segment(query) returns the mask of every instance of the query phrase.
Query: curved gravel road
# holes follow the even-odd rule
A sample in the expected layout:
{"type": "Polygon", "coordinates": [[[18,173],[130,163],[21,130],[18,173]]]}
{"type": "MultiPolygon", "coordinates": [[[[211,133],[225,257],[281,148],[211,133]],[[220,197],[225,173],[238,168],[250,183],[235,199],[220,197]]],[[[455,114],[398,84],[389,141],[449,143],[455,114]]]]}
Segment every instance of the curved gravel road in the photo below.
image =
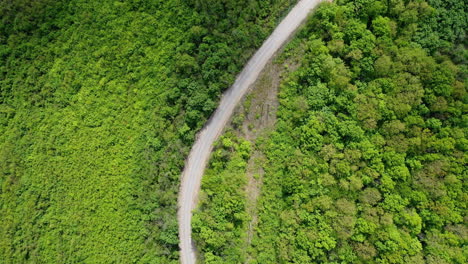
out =
{"type": "Polygon", "coordinates": [[[249,87],[253,84],[266,64],[297,29],[307,17],[311,10],[319,4],[322,0],[300,0],[296,5],[277,27],[274,31],[249,61],[237,78],[235,82],[224,94],[217,109],[206,125],[199,133],[186,162],[181,181],[178,204],[179,206],[178,211],[180,247],[180,258],[182,264],[192,264],[196,262],[196,257],[194,244],[191,237],[191,224],[192,210],[195,208],[198,194],[200,189],[201,179],[212,150],[214,141],[218,138],[231,116],[236,106],[247,91],[249,87]]]}

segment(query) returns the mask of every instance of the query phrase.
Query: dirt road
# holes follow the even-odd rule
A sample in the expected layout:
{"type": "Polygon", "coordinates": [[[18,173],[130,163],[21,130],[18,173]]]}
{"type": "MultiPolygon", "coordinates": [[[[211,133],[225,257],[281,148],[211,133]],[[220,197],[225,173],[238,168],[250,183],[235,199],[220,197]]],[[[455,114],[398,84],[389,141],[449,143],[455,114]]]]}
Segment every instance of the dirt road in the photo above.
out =
{"type": "Polygon", "coordinates": [[[178,211],[180,248],[180,259],[182,264],[192,264],[196,262],[195,248],[191,236],[191,223],[192,211],[195,207],[203,173],[211,153],[214,141],[218,138],[231,116],[236,106],[248,89],[255,81],[266,64],[297,29],[306,18],[312,9],[316,7],[322,0],[300,0],[296,5],[277,27],[274,31],[249,61],[237,78],[234,84],[224,94],[217,109],[206,125],[199,133],[186,162],[182,177],[178,203],[179,207],[178,211]]]}

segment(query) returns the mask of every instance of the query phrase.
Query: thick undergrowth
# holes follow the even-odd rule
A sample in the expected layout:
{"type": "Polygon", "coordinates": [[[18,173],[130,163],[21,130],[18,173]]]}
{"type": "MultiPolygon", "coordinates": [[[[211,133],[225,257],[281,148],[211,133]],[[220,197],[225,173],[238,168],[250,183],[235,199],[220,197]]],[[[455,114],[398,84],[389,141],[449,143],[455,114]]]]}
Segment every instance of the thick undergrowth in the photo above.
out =
{"type": "Polygon", "coordinates": [[[176,217],[176,204],[180,173],[186,155],[196,133],[216,106],[221,91],[229,87],[238,71],[294,1],[280,0],[256,1],[184,1],[178,0],[84,1],[19,0],[0,2],[0,214],[0,262],[15,263],[176,263],[178,259],[178,239],[176,217]]]}
{"type": "MultiPolygon", "coordinates": [[[[467,146],[466,39],[467,17],[464,1],[340,1],[324,4],[318,9],[305,28],[286,50],[283,56],[295,56],[297,50],[305,51],[298,69],[285,78],[280,89],[276,130],[256,145],[267,157],[258,209],[259,219],[251,247],[238,249],[248,253],[250,263],[465,263],[467,235],[466,216],[467,183],[466,156],[467,146]]],[[[219,190],[213,182],[231,183],[228,178],[245,178],[245,167],[239,159],[239,149],[233,148],[221,166],[219,155],[215,154],[202,188],[208,195],[198,214],[205,219],[224,219],[223,229],[245,224],[245,197],[237,203],[236,212],[224,209],[232,195],[245,188],[245,181],[239,180],[219,190]],[[232,164],[239,164],[237,172],[233,171],[232,164]]],[[[223,245],[230,250],[216,251],[217,243],[227,237],[208,235],[217,233],[220,226],[197,221],[194,229],[200,239],[211,238],[200,243],[206,253],[221,252],[211,263],[229,263],[229,252],[235,251],[236,244],[223,245]]],[[[230,139],[240,143],[244,139],[230,139]]]]}

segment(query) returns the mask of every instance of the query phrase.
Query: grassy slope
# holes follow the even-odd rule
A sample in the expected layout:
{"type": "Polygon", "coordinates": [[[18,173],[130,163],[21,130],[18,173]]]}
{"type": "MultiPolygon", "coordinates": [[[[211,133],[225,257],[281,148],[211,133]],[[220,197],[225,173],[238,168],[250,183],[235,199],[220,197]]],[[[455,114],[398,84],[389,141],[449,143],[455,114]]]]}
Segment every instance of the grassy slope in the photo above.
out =
{"type": "Polygon", "coordinates": [[[278,16],[290,3],[286,1],[255,2],[221,3],[230,14],[208,20],[204,9],[177,0],[169,1],[45,1],[21,1],[2,5],[3,19],[0,52],[1,121],[0,132],[0,171],[1,199],[0,258],[13,263],[31,262],[36,263],[166,263],[177,260],[176,198],[180,169],[194,134],[213,109],[220,91],[228,85],[248,55],[273,26],[278,16]],[[231,19],[248,7],[251,13],[238,20],[231,19]]]}

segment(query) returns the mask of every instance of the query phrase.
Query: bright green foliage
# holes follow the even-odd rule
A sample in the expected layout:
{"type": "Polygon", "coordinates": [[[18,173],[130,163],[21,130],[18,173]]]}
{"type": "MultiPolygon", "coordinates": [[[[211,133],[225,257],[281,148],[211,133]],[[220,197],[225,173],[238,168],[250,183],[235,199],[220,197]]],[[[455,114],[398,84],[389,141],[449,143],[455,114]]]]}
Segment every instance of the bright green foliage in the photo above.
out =
{"type": "Polygon", "coordinates": [[[215,108],[220,92],[231,84],[235,75],[253,51],[269,33],[280,16],[292,4],[285,0],[253,1],[218,1],[224,16],[211,16],[194,1],[171,0],[89,1],[16,0],[0,1],[0,263],[178,263],[178,247],[176,205],[179,179],[184,159],[196,132],[215,108]]]}
{"type": "Polygon", "coordinates": [[[204,263],[241,263],[245,262],[246,252],[242,247],[245,237],[249,218],[246,211],[245,189],[246,181],[244,174],[248,160],[250,156],[250,142],[237,138],[232,134],[227,134],[221,138],[213,154],[209,168],[203,178],[198,211],[194,214],[192,226],[193,226],[194,238],[198,243],[197,245],[201,251],[200,254],[204,263]]]}
{"type": "MultiPolygon", "coordinates": [[[[467,118],[466,65],[460,63],[445,50],[425,46],[423,39],[415,39],[433,15],[455,12],[450,3],[465,6],[462,1],[441,1],[432,7],[423,1],[382,1],[362,0],[358,1],[338,1],[320,6],[299,37],[306,51],[301,66],[284,81],[279,94],[280,104],[276,128],[262,148],[267,158],[259,207],[259,222],[251,248],[245,249],[254,263],[467,263],[467,228],[466,224],[467,198],[467,118]]],[[[454,36],[444,35],[447,29],[430,26],[434,33],[450,43],[457,43],[467,27],[466,18],[453,27],[454,36]]],[[[229,175],[243,174],[243,167],[235,174],[229,169],[229,175]]],[[[219,175],[224,176],[226,172],[220,170],[219,175]]]]}

